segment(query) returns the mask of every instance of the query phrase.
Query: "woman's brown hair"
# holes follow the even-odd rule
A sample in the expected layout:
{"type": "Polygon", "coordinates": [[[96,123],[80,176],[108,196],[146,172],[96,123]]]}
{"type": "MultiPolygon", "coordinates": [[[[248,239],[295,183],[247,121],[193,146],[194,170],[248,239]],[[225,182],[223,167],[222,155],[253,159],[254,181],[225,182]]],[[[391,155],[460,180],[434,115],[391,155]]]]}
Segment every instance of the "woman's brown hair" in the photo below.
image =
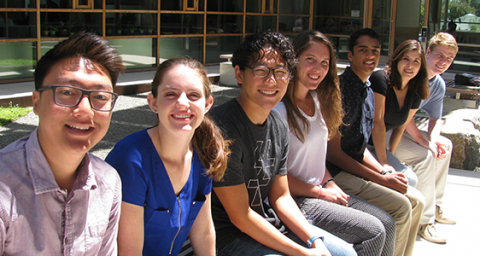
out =
{"type": "Polygon", "coordinates": [[[403,58],[405,53],[411,51],[415,51],[419,53],[421,60],[421,65],[419,70],[416,76],[411,79],[408,83],[408,90],[414,90],[417,95],[422,99],[426,99],[429,95],[428,78],[428,73],[426,65],[425,53],[423,48],[421,44],[416,40],[411,39],[403,42],[396,48],[394,52],[390,57],[387,65],[385,69],[387,72],[390,86],[395,87],[399,90],[402,89],[402,79],[401,75],[398,70],[398,64],[403,58]]]}
{"type": "MultiPolygon", "coordinates": [[[[329,134],[329,139],[333,138],[338,133],[338,127],[342,124],[343,116],[344,115],[341,100],[341,94],[339,86],[339,82],[336,65],[336,58],[332,44],[326,36],[320,32],[315,30],[304,31],[295,37],[293,44],[297,58],[315,42],[322,43],[328,47],[330,59],[329,64],[329,70],[324,79],[320,83],[316,90],[321,108],[321,112],[327,126],[329,134]]],[[[293,72],[293,78],[290,83],[283,101],[286,107],[288,123],[290,129],[300,141],[304,142],[305,138],[305,134],[308,134],[310,127],[308,120],[302,115],[295,101],[295,94],[298,84],[297,67],[293,72]],[[302,131],[296,117],[300,119],[305,129],[302,131]]]]}
{"type": "MultiPolygon", "coordinates": [[[[228,141],[224,140],[220,130],[208,116],[205,115],[200,125],[195,131],[192,140],[194,146],[204,167],[207,168],[207,173],[217,181],[221,180],[225,172],[227,165],[228,156],[231,152],[228,148],[228,141]]],[[[202,64],[195,60],[187,58],[177,58],[167,60],[158,66],[154,79],[151,85],[151,91],[154,97],[157,97],[158,87],[161,83],[163,78],[168,71],[177,66],[182,65],[194,70],[198,73],[202,80],[205,98],[209,98],[212,94],[209,80],[205,69],[202,64]]]]}

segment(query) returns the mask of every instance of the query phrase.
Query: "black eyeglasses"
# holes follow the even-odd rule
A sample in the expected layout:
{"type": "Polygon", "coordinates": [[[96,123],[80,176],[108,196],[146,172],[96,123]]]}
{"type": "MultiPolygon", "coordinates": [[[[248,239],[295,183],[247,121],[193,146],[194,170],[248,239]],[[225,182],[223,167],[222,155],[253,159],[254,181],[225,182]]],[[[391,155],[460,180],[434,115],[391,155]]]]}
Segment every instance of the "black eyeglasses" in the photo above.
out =
{"type": "Polygon", "coordinates": [[[253,67],[246,66],[246,68],[248,68],[252,70],[254,76],[258,77],[263,78],[267,77],[269,75],[270,71],[273,71],[274,76],[278,79],[288,79],[290,76],[290,71],[284,67],[280,67],[275,69],[271,69],[265,66],[261,66],[253,67]]]}
{"type": "Polygon", "coordinates": [[[91,108],[98,111],[108,112],[112,110],[116,101],[118,97],[118,94],[112,92],[100,90],[86,90],[76,87],[64,85],[52,85],[39,88],[37,91],[41,92],[47,90],[53,90],[53,100],[55,104],[60,106],[67,107],[76,107],[80,102],[84,95],[88,97],[90,104],[91,108]]]}

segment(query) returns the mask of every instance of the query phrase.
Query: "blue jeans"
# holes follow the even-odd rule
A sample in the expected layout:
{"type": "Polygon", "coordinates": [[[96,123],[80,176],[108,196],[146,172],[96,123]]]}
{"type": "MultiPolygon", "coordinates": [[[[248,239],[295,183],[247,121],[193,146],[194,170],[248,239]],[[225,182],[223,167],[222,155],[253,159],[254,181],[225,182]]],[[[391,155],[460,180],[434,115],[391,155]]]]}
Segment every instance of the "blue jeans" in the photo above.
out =
{"type": "MultiPolygon", "coordinates": [[[[404,164],[390,152],[391,151],[386,150],[387,158],[387,160],[397,172],[405,174],[408,180],[408,185],[409,185],[415,188],[416,187],[418,182],[418,178],[417,176],[411,167],[404,164]]],[[[369,145],[368,147],[374,157],[377,158],[377,156],[375,150],[373,146],[369,145]]]]}
{"type": "MultiPolygon", "coordinates": [[[[258,256],[262,255],[277,256],[285,255],[284,254],[263,245],[247,235],[245,233],[243,236],[236,239],[230,243],[217,250],[217,256],[243,256],[247,255],[258,256]]],[[[317,230],[317,235],[324,236],[324,243],[332,255],[333,256],[353,256],[357,255],[352,245],[337,237],[319,228],[315,227],[317,230]]],[[[306,241],[301,241],[293,232],[289,231],[286,236],[301,245],[307,247],[306,241]]]]}

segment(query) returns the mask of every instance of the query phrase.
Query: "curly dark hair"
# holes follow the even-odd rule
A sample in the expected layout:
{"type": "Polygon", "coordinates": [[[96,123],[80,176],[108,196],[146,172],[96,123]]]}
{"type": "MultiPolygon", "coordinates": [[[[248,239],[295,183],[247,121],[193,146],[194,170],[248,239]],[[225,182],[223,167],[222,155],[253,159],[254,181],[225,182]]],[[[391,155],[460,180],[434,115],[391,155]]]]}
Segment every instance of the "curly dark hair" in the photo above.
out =
{"type": "Polygon", "coordinates": [[[251,66],[256,63],[265,56],[265,51],[268,47],[278,52],[287,65],[287,69],[291,72],[296,64],[296,59],[293,47],[289,39],[280,33],[269,31],[246,36],[238,48],[234,51],[232,59],[232,66],[234,67],[238,65],[242,71],[248,66],[251,66]]]}
{"type": "Polygon", "coordinates": [[[115,87],[119,74],[124,72],[124,66],[122,60],[114,48],[108,44],[109,43],[94,33],[80,32],[73,35],[67,39],[57,44],[42,57],[37,63],[34,75],[34,81],[36,90],[43,86],[43,81],[50,71],[53,66],[60,61],[69,58],[73,58],[80,57],[84,59],[88,62],[92,62],[101,65],[108,71],[113,88],[115,87]]]}

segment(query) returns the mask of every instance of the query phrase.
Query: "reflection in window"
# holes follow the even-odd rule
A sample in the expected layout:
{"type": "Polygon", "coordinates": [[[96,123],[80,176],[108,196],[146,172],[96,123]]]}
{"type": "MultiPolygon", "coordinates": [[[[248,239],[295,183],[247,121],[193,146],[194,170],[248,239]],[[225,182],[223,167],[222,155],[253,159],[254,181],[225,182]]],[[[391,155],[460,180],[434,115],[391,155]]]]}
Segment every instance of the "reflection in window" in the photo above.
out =
{"type": "Polygon", "coordinates": [[[0,0],[0,8],[36,8],[36,0],[24,0],[20,1],[16,0],[0,0]]]}
{"type": "Polygon", "coordinates": [[[363,27],[363,20],[364,0],[359,1],[314,1],[314,13],[313,28],[325,33],[350,35],[353,32],[363,27]]]}
{"type": "Polygon", "coordinates": [[[243,38],[240,36],[215,36],[211,37],[206,37],[206,63],[217,63],[225,61],[225,59],[221,59],[220,56],[222,54],[232,54],[241,42],[243,38]]]}
{"type": "Polygon", "coordinates": [[[36,42],[17,42],[15,43],[0,43],[0,80],[12,79],[25,78],[32,78],[34,69],[36,62],[36,42]]]}
{"type": "Polygon", "coordinates": [[[207,11],[232,12],[242,12],[243,10],[243,0],[208,0],[207,3],[207,11]]]}
{"type": "Polygon", "coordinates": [[[36,24],[35,26],[36,18],[36,12],[0,12],[0,38],[6,39],[21,38],[36,38],[36,24]]]}
{"type": "Polygon", "coordinates": [[[308,30],[309,21],[309,17],[288,16],[280,16],[279,25],[279,31],[282,32],[300,32],[304,30],[308,30]]]}
{"type": "Polygon", "coordinates": [[[309,14],[310,0],[296,0],[294,1],[280,1],[280,14],[304,14],[308,15],[309,14]]]}
{"type": "Polygon", "coordinates": [[[264,13],[273,14],[277,13],[277,1],[275,0],[246,0],[246,12],[249,13],[264,13]]]}
{"type": "Polygon", "coordinates": [[[349,35],[359,29],[363,28],[363,18],[343,18],[321,17],[316,16],[314,22],[314,29],[316,29],[323,33],[325,33],[349,35]]]}
{"type": "Polygon", "coordinates": [[[246,33],[257,33],[267,31],[276,31],[276,16],[264,16],[252,15],[248,15],[246,18],[246,23],[245,25],[246,29],[246,33]]]}
{"type": "Polygon", "coordinates": [[[44,1],[41,1],[40,4],[40,8],[62,8],[71,9],[73,8],[72,3],[72,1],[54,0],[48,0],[44,1]]]}
{"type": "Polygon", "coordinates": [[[203,21],[204,17],[203,14],[161,14],[161,34],[203,34],[203,21]]]}
{"type": "MultiPolygon", "coordinates": [[[[106,9],[111,9],[132,10],[157,10],[157,0],[144,0],[140,1],[130,0],[106,0],[106,9]]],[[[178,2],[176,1],[169,1],[172,2],[178,2]]]]}
{"type": "Polygon", "coordinates": [[[330,36],[329,38],[332,43],[334,44],[334,48],[336,51],[338,58],[344,60],[348,60],[348,55],[349,41],[349,37],[344,37],[330,36]]]}
{"type": "Polygon", "coordinates": [[[94,13],[74,12],[70,13],[58,12],[42,12],[41,15],[41,37],[67,37],[77,32],[81,31],[85,31],[97,34],[98,35],[102,35],[102,13],[94,13]]]}
{"type": "MultiPolygon", "coordinates": [[[[168,10],[179,11],[183,11],[187,9],[187,6],[184,6],[184,1],[182,0],[176,0],[174,1],[161,1],[161,10],[168,10]]],[[[204,0],[196,0],[198,5],[198,10],[196,11],[204,11],[204,0]]]]}
{"type": "Polygon", "coordinates": [[[156,61],[155,57],[156,53],[156,39],[152,38],[133,38],[129,39],[108,39],[109,44],[114,47],[122,59],[126,69],[132,69],[147,68],[156,67],[156,61]]]}
{"type": "Polygon", "coordinates": [[[41,56],[39,57],[42,57],[57,44],[61,41],[42,41],[41,44],[41,56]]]}
{"type": "Polygon", "coordinates": [[[157,14],[145,13],[106,13],[106,35],[109,36],[141,35],[156,35],[157,14]]]}
{"type": "Polygon", "coordinates": [[[207,34],[218,33],[241,33],[242,31],[243,17],[240,15],[208,15],[207,18],[207,34]]]}
{"type": "Polygon", "coordinates": [[[174,37],[172,38],[160,38],[160,62],[161,62],[167,59],[173,58],[184,57],[186,56],[201,62],[203,61],[203,37],[174,37]]]}

